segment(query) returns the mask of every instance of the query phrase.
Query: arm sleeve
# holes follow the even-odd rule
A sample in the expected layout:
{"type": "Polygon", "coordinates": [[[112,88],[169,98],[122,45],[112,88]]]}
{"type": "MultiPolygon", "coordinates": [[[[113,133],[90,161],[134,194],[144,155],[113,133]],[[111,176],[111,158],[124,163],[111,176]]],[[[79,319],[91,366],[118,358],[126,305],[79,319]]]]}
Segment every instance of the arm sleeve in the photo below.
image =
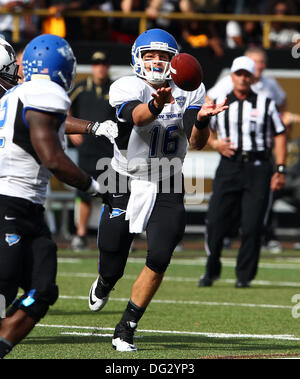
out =
{"type": "Polygon", "coordinates": [[[133,124],[134,122],[133,123],[132,113],[136,106],[137,106],[140,104],[142,104],[142,102],[138,100],[134,100],[136,101],[132,101],[126,102],[116,107],[117,111],[117,115],[119,119],[125,120],[125,121],[133,124]]]}
{"type": "Polygon", "coordinates": [[[197,116],[197,114],[200,108],[187,108],[183,115],[183,126],[188,140],[189,140],[192,130],[194,124],[197,116]]]}

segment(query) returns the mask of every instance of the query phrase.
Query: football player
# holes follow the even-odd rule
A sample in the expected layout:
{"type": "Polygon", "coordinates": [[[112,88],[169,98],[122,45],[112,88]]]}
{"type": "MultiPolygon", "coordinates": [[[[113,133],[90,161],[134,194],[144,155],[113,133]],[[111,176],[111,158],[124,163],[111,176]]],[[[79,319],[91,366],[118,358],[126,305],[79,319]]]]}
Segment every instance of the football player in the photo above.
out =
{"type": "Polygon", "coordinates": [[[5,92],[17,84],[19,79],[18,72],[19,65],[17,65],[15,52],[11,45],[4,39],[0,38],[0,99],[5,92]]]}
{"type": "MultiPolygon", "coordinates": [[[[76,166],[63,151],[64,140],[65,121],[70,104],[70,100],[67,94],[74,80],[76,69],[76,60],[69,44],[63,38],[53,35],[41,35],[32,40],[25,48],[23,62],[25,79],[24,83],[17,85],[17,67],[13,49],[0,40],[0,53],[6,51],[8,56],[0,55],[0,64],[2,58],[7,60],[0,65],[0,75],[13,87],[2,96],[0,103],[0,294],[5,296],[6,305],[13,303],[6,318],[2,320],[0,330],[0,358],[4,357],[10,350],[28,334],[39,320],[47,313],[49,306],[54,304],[58,297],[58,288],[56,284],[56,271],[57,267],[56,246],[44,221],[44,204],[48,182],[52,174],[65,183],[91,194],[96,194],[100,192],[99,184],[76,166]],[[15,300],[19,286],[24,290],[24,295],[15,300]]],[[[74,131],[87,130],[96,134],[101,130],[116,130],[113,122],[92,123],[79,120],[74,131]]],[[[73,128],[69,123],[68,132],[73,128]]]]}
{"type": "Polygon", "coordinates": [[[116,189],[110,192],[110,204],[105,206],[100,221],[98,235],[99,259],[99,276],[91,287],[89,298],[90,310],[100,311],[107,302],[111,290],[123,274],[131,243],[136,233],[147,232],[148,252],[145,265],[132,287],[131,296],[126,309],[120,321],[116,326],[112,342],[114,348],[119,351],[133,352],[137,350],[133,340],[135,328],[160,285],[175,248],[183,236],[185,225],[185,212],[183,198],[182,165],[189,143],[192,148],[200,149],[205,146],[209,134],[208,127],[209,117],[226,109],[225,100],[223,104],[204,103],[205,89],[203,83],[195,91],[187,92],[177,87],[171,79],[170,72],[170,61],[178,52],[178,45],[173,36],[161,29],[150,29],[141,34],[136,40],[132,48],[132,66],[135,75],[120,78],[110,86],[110,104],[115,107],[118,121],[119,136],[115,140],[112,167],[117,173],[116,189]]]}

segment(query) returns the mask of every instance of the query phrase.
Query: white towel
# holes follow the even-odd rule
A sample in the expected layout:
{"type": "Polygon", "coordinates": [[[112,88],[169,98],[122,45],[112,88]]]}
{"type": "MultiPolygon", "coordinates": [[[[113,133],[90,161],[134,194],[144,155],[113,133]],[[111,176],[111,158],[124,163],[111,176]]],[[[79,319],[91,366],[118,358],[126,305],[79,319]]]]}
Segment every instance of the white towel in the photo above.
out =
{"type": "Polygon", "coordinates": [[[127,207],[125,220],[129,220],[129,229],[130,233],[141,233],[145,230],[156,200],[157,188],[157,184],[155,183],[143,180],[137,180],[135,179],[131,181],[131,192],[127,207]]]}

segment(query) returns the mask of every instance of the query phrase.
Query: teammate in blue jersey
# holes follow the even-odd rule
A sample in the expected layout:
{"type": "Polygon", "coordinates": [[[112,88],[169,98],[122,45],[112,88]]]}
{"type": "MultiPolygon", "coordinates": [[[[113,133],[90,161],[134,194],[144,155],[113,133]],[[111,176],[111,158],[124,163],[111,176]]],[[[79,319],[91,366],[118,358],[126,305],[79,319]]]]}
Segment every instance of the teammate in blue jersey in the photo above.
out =
{"type": "MultiPolygon", "coordinates": [[[[61,181],[91,194],[99,194],[101,185],[74,164],[63,151],[64,143],[65,121],[70,104],[70,100],[67,93],[72,85],[76,70],[76,61],[69,43],[60,37],[52,35],[41,35],[32,40],[25,48],[23,59],[25,82],[15,86],[17,79],[17,68],[14,51],[10,45],[0,40],[0,76],[13,88],[5,92],[9,88],[4,86],[4,93],[0,102],[0,259],[0,294],[4,295],[7,306],[11,305],[6,318],[1,321],[0,334],[0,358],[2,358],[29,333],[38,321],[47,313],[49,306],[54,304],[58,297],[58,288],[56,284],[57,257],[56,252],[57,248],[44,221],[44,204],[49,177],[53,174],[61,181]],[[16,299],[18,288],[22,288],[25,294],[16,299]],[[7,58],[7,62],[1,61],[2,57],[7,58]],[[3,48],[7,52],[8,58],[4,53],[3,48]],[[2,76],[3,71],[7,76],[2,76]]],[[[100,124],[82,120],[77,120],[70,118],[66,128],[67,132],[80,133],[90,132],[96,135],[105,135],[113,139],[118,128],[111,120],[100,124]]]]}
{"type": "Polygon", "coordinates": [[[116,108],[119,135],[115,140],[112,166],[116,174],[116,186],[110,189],[109,204],[104,207],[99,227],[98,241],[99,253],[99,277],[91,286],[89,304],[91,310],[98,311],[106,304],[111,290],[123,274],[132,240],[136,234],[146,231],[148,247],[146,263],[139,276],[133,285],[129,302],[120,322],[116,326],[112,342],[113,346],[116,350],[129,352],[137,350],[133,340],[134,331],[139,321],[160,285],[175,248],[183,236],[185,225],[185,211],[183,201],[182,165],[189,143],[192,148],[200,149],[205,146],[209,134],[208,127],[209,117],[226,109],[225,101],[221,104],[205,103],[205,89],[203,84],[193,92],[183,91],[175,85],[170,76],[170,62],[173,56],[178,54],[178,44],[171,34],[161,29],[150,29],[140,35],[136,40],[132,48],[132,64],[134,75],[121,78],[113,83],[110,89],[110,104],[116,108]]]}

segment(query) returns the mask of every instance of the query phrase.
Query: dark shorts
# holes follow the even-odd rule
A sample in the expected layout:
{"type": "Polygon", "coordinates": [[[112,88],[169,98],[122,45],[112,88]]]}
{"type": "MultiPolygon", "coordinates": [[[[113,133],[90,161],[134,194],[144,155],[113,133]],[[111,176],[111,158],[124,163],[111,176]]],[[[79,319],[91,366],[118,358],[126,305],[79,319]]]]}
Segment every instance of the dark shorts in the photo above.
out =
{"type": "MultiPolygon", "coordinates": [[[[147,251],[146,264],[153,271],[159,273],[165,272],[169,264],[176,245],[180,242],[183,236],[186,222],[184,205],[183,200],[183,190],[182,193],[158,193],[155,204],[146,228],[147,243],[148,247],[147,251]]],[[[134,234],[129,233],[129,222],[125,220],[125,214],[130,194],[117,192],[109,195],[109,204],[104,206],[99,225],[98,237],[99,257],[99,272],[103,279],[113,285],[123,274],[134,234]]]]}
{"type": "Polygon", "coordinates": [[[57,249],[56,245],[52,239],[49,229],[44,220],[44,207],[33,203],[27,200],[19,198],[0,195],[0,294],[5,295],[7,307],[15,299],[19,287],[23,288],[25,292],[34,290],[42,296],[56,288],[57,256],[57,249]]]}

